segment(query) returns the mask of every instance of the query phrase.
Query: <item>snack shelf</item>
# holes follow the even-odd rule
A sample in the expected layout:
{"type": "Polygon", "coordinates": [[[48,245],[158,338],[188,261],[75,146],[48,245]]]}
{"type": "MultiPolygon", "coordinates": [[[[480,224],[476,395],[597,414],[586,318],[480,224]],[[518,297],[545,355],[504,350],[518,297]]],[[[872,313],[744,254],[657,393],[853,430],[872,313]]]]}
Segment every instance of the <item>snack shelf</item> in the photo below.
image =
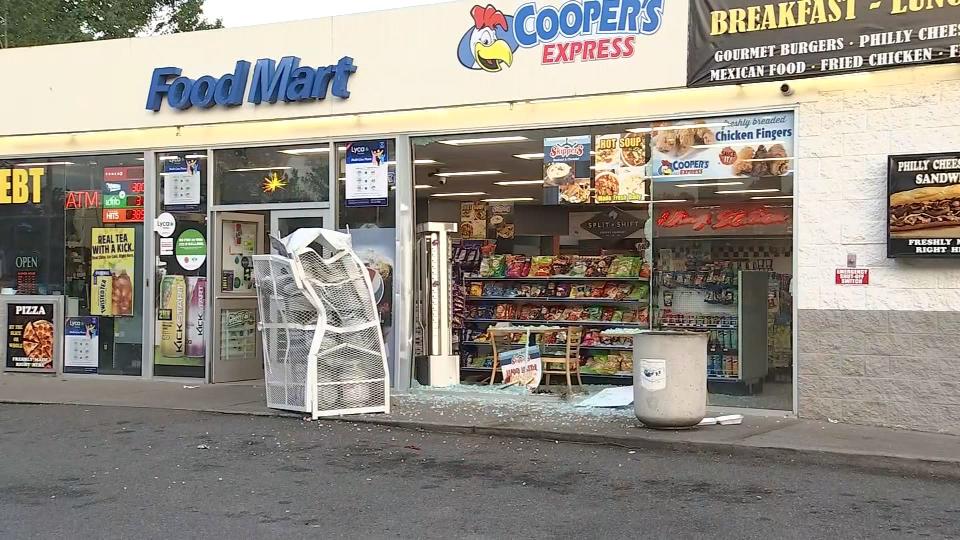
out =
{"type": "Polygon", "coordinates": [[[468,323],[500,323],[523,324],[532,325],[536,324],[545,325],[564,325],[573,326],[596,327],[603,326],[639,328],[646,328],[649,324],[616,322],[612,321],[598,321],[582,320],[576,321],[552,320],[540,320],[506,319],[472,318],[468,318],[463,320],[468,323]]]}
{"type": "MultiPolygon", "coordinates": [[[[632,346],[626,345],[619,346],[617,345],[584,345],[581,344],[579,349],[600,350],[632,351],[632,346]]],[[[459,343],[460,345],[473,346],[491,346],[491,342],[481,341],[464,341],[459,343]]],[[[562,344],[548,344],[545,346],[550,347],[563,348],[566,346],[562,344]]],[[[522,342],[510,345],[523,346],[522,342]]]]}
{"type": "Polygon", "coordinates": [[[604,305],[639,304],[647,305],[648,299],[624,299],[620,300],[608,298],[581,298],[559,297],[530,297],[490,296],[468,296],[467,301],[486,302],[516,302],[536,304],[543,303],[562,303],[604,305]]]}
{"type": "Polygon", "coordinates": [[[464,281],[507,281],[530,282],[540,282],[561,281],[565,282],[576,281],[587,281],[585,282],[600,281],[629,282],[647,282],[650,278],[642,277],[608,277],[600,276],[594,277],[572,276],[562,276],[557,275],[546,277],[477,277],[465,276],[464,281]]]}
{"type": "MultiPolygon", "coordinates": [[[[619,384],[629,383],[633,379],[632,374],[605,374],[589,373],[581,371],[581,377],[585,382],[590,383],[602,384],[607,381],[619,384]]],[[[463,366],[459,369],[462,373],[466,373],[474,375],[489,375],[492,367],[463,366]]]]}
{"type": "Polygon", "coordinates": [[[677,328],[681,329],[704,330],[736,330],[738,326],[728,325],[689,325],[677,324],[663,323],[658,326],[665,328],[677,328]]]}

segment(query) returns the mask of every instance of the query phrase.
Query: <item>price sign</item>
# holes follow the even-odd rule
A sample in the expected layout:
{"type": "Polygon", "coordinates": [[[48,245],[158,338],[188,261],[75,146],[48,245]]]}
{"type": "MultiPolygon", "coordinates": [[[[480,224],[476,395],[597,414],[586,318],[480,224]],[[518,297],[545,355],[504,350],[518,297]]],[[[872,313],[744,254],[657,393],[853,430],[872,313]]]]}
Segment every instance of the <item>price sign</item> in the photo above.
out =
{"type": "Polygon", "coordinates": [[[102,223],[139,223],[144,221],[144,208],[128,208],[112,209],[104,208],[102,216],[102,223]]]}

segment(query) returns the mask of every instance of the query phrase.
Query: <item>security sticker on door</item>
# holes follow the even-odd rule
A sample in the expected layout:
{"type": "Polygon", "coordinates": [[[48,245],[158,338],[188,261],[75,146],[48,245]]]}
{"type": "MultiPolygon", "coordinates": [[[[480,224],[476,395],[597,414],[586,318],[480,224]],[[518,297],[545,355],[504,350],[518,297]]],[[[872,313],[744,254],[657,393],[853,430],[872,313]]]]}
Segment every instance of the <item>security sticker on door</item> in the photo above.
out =
{"type": "Polygon", "coordinates": [[[666,361],[662,359],[641,359],[641,386],[648,391],[658,391],[666,388],[666,361]]]}

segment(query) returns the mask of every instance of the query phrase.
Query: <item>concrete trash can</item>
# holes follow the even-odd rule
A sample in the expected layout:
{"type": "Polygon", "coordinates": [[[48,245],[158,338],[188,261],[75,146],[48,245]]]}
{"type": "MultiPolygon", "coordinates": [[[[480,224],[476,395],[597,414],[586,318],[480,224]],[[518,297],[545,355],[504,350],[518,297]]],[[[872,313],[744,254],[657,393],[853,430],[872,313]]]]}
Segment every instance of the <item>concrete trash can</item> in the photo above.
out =
{"type": "Polygon", "coordinates": [[[644,331],[634,336],[634,405],[637,418],[647,427],[672,429],[692,427],[700,423],[706,415],[708,335],[704,333],[680,331],[644,331]]]}

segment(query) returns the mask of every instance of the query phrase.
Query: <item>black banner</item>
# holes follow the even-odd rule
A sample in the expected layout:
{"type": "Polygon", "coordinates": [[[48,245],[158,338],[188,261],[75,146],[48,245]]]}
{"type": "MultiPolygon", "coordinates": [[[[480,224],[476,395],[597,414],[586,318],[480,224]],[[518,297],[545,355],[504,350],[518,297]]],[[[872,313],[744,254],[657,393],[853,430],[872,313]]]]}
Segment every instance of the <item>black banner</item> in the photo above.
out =
{"type": "Polygon", "coordinates": [[[888,166],[888,257],[960,257],[960,152],[950,153],[890,156],[888,166]]]}
{"type": "Polygon", "coordinates": [[[691,3],[691,15],[688,63],[688,86],[695,87],[795,79],[926,64],[960,62],[960,0],[697,0],[691,3]]]}
{"type": "Polygon", "coordinates": [[[12,303],[7,305],[7,326],[5,331],[6,347],[6,369],[53,371],[55,338],[54,303],[12,303]]]}

